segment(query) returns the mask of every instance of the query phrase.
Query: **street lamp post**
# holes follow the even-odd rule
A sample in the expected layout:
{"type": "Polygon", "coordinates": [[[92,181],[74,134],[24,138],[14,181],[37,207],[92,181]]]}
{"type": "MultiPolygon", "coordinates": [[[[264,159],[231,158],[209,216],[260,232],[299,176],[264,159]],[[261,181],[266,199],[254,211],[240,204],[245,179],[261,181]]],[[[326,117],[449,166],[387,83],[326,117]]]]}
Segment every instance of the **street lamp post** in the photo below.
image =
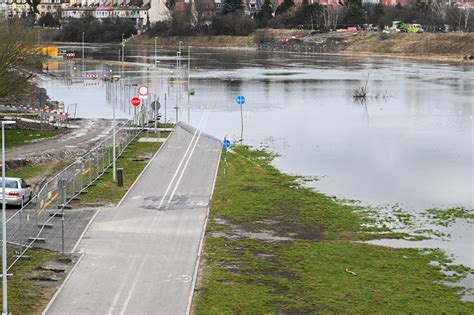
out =
{"type": "Polygon", "coordinates": [[[188,46],[188,59],[187,66],[188,70],[187,80],[187,87],[188,93],[187,97],[188,113],[188,124],[190,124],[190,97],[191,93],[190,86],[190,52],[191,46],[188,46]]]}
{"type": "Polygon", "coordinates": [[[6,227],[6,207],[5,184],[5,140],[4,125],[9,124],[15,124],[15,121],[1,121],[2,125],[2,291],[2,295],[3,309],[2,314],[8,314],[8,295],[7,256],[7,250],[6,227]]]}
{"type": "Polygon", "coordinates": [[[176,115],[175,121],[176,119],[176,124],[178,124],[179,106],[180,89],[179,72],[179,57],[180,53],[178,50],[177,54],[176,67],[176,81],[177,85],[176,94],[176,108],[175,106],[176,113],[175,117],[176,115]]]}
{"type": "Polygon", "coordinates": [[[155,65],[156,67],[157,59],[157,37],[155,37],[154,40],[154,53],[155,61],[155,65]]]}
{"type": "Polygon", "coordinates": [[[125,34],[122,34],[122,63],[124,63],[124,55],[125,45],[124,38],[125,34]]]}
{"type": "Polygon", "coordinates": [[[82,32],[82,71],[84,74],[84,60],[85,56],[84,51],[85,33],[86,32],[82,32]]]}
{"type": "Polygon", "coordinates": [[[178,66],[180,70],[181,68],[181,47],[182,41],[179,41],[179,50],[178,48],[179,53],[178,66]]]}
{"type": "MultiPolygon", "coordinates": [[[[115,115],[115,110],[116,104],[115,106],[116,101],[113,101],[113,138],[112,136],[113,142],[113,182],[115,182],[117,181],[116,174],[116,123],[115,119],[116,113],[115,115]]],[[[116,85],[117,84],[118,78],[114,81],[116,85]]]]}

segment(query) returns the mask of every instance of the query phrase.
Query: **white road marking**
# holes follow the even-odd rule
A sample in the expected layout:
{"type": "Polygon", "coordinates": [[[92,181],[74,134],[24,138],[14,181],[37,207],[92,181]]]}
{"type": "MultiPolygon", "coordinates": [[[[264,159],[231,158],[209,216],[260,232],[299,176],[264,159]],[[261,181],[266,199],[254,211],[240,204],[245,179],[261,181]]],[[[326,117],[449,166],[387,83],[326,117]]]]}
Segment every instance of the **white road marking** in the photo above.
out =
{"type": "Polygon", "coordinates": [[[195,137],[198,132],[199,128],[201,125],[203,121],[205,114],[201,119],[194,133],[188,146],[171,180],[158,206],[159,210],[163,204],[164,201],[171,188],[182,165],[193,143],[195,137]]]}
{"type": "Polygon", "coordinates": [[[124,314],[129,303],[132,295],[134,291],[142,272],[145,264],[148,257],[148,255],[147,255],[145,256],[144,256],[141,262],[137,272],[136,271],[135,277],[131,286],[129,289],[128,293],[120,312],[120,315],[124,314]]]}
{"type": "Polygon", "coordinates": [[[107,315],[112,315],[114,310],[117,306],[118,301],[126,284],[130,274],[134,268],[137,257],[134,257],[131,264],[130,263],[129,268],[126,274],[122,279],[122,281],[115,295],[112,303],[108,311],[107,315]]]}
{"type": "Polygon", "coordinates": [[[192,156],[201,136],[203,128],[205,125],[209,116],[208,113],[210,112],[208,111],[205,113],[207,114],[205,119],[202,125],[198,135],[197,139],[194,143],[192,150],[189,155],[185,164],[178,179],[174,188],[171,194],[167,203],[166,209],[168,208],[175,194],[182,179],[186,169],[190,161],[192,156]]]}

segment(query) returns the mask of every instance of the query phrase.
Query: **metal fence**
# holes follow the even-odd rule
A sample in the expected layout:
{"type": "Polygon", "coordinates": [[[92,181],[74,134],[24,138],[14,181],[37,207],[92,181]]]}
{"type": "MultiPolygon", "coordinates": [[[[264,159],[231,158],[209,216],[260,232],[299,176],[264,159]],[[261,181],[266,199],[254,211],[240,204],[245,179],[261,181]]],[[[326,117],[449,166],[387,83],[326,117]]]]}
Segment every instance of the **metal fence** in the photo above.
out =
{"type": "MultiPolygon", "coordinates": [[[[8,210],[8,217],[6,222],[7,230],[7,241],[9,245],[8,270],[33,246],[46,248],[63,252],[72,250],[73,245],[68,239],[77,239],[77,233],[81,233],[85,225],[81,225],[81,230],[74,231],[74,226],[77,221],[81,220],[81,216],[71,210],[65,211],[70,203],[84,193],[88,187],[93,186],[96,180],[109,171],[113,161],[113,144],[112,135],[88,152],[80,157],[73,163],[68,166],[46,183],[30,201],[25,200],[26,204],[19,210],[15,211],[8,210]],[[71,233],[76,233],[74,237],[70,235],[64,235],[71,233]],[[67,224],[67,229],[63,228],[67,224]]],[[[118,158],[141,131],[131,120],[120,126],[116,133],[116,157],[118,158]]]]}

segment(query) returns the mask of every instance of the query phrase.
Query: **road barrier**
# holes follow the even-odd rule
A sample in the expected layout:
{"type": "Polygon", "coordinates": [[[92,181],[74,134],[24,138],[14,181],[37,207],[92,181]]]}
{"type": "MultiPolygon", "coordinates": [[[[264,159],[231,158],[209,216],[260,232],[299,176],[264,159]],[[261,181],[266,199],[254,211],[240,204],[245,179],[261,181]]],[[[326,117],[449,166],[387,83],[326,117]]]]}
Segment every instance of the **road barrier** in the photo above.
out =
{"type": "MultiPolygon", "coordinates": [[[[30,200],[25,200],[25,205],[19,210],[13,212],[8,209],[7,230],[7,240],[9,247],[8,270],[33,246],[62,252],[71,251],[74,245],[71,243],[82,230],[77,228],[77,221],[85,218],[79,213],[75,213],[64,210],[69,208],[69,203],[78,198],[104,174],[112,167],[113,155],[112,135],[88,152],[80,157],[73,163],[68,166],[41,187],[38,193],[30,200]]],[[[133,122],[129,121],[121,125],[116,133],[116,154],[117,158],[121,156],[126,148],[142,130],[134,126],[133,122]]]]}

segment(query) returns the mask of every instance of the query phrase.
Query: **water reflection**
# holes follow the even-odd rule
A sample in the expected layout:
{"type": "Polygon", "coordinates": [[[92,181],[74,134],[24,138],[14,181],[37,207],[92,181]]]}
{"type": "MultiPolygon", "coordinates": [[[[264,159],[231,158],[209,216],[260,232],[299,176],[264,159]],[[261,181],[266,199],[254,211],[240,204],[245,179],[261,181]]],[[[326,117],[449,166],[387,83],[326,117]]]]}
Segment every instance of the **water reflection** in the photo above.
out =
{"type": "MultiPolygon", "coordinates": [[[[126,60],[142,64],[134,67],[103,63],[85,65],[84,73],[106,74],[112,72],[122,77],[112,88],[101,82],[86,80],[73,64],[59,64],[59,72],[70,74],[63,80],[46,80],[43,84],[53,98],[63,100],[67,103],[79,103],[78,114],[84,117],[111,117],[111,103],[116,102],[121,109],[121,118],[131,114],[128,102],[137,92],[129,85],[145,83],[161,101],[163,118],[173,121],[177,116],[196,125],[213,98],[212,113],[205,131],[222,138],[226,135],[237,140],[240,136],[240,108],[234,103],[235,95],[244,94],[247,99],[244,109],[245,131],[244,139],[251,145],[268,145],[282,155],[274,162],[286,172],[315,176],[324,176],[324,180],[314,183],[314,187],[328,193],[361,200],[371,204],[400,203],[411,209],[458,206],[473,207],[473,85],[472,66],[426,63],[396,60],[310,56],[296,57],[289,54],[275,54],[263,52],[193,52],[191,60],[191,86],[197,92],[190,97],[189,112],[187,106],[187,65],[184,59],[180,80],[176,79],[175,51],[160,50],[156,61],[152,50],[148,52],[137,49],[127,49],[126,60]],[[370,96],[364,104],[355,103],[351,96],[354,89],[364,85],[366,74],[370,72],[369,91],[370,96]],[[111,88],[115,96],[110,97],[111,88]],[[153,67],[157,60],[159,67],[153,67]]],[[[92,47],[85,53],[100,59],[114,59],[115,48],[92,47]]]]}

